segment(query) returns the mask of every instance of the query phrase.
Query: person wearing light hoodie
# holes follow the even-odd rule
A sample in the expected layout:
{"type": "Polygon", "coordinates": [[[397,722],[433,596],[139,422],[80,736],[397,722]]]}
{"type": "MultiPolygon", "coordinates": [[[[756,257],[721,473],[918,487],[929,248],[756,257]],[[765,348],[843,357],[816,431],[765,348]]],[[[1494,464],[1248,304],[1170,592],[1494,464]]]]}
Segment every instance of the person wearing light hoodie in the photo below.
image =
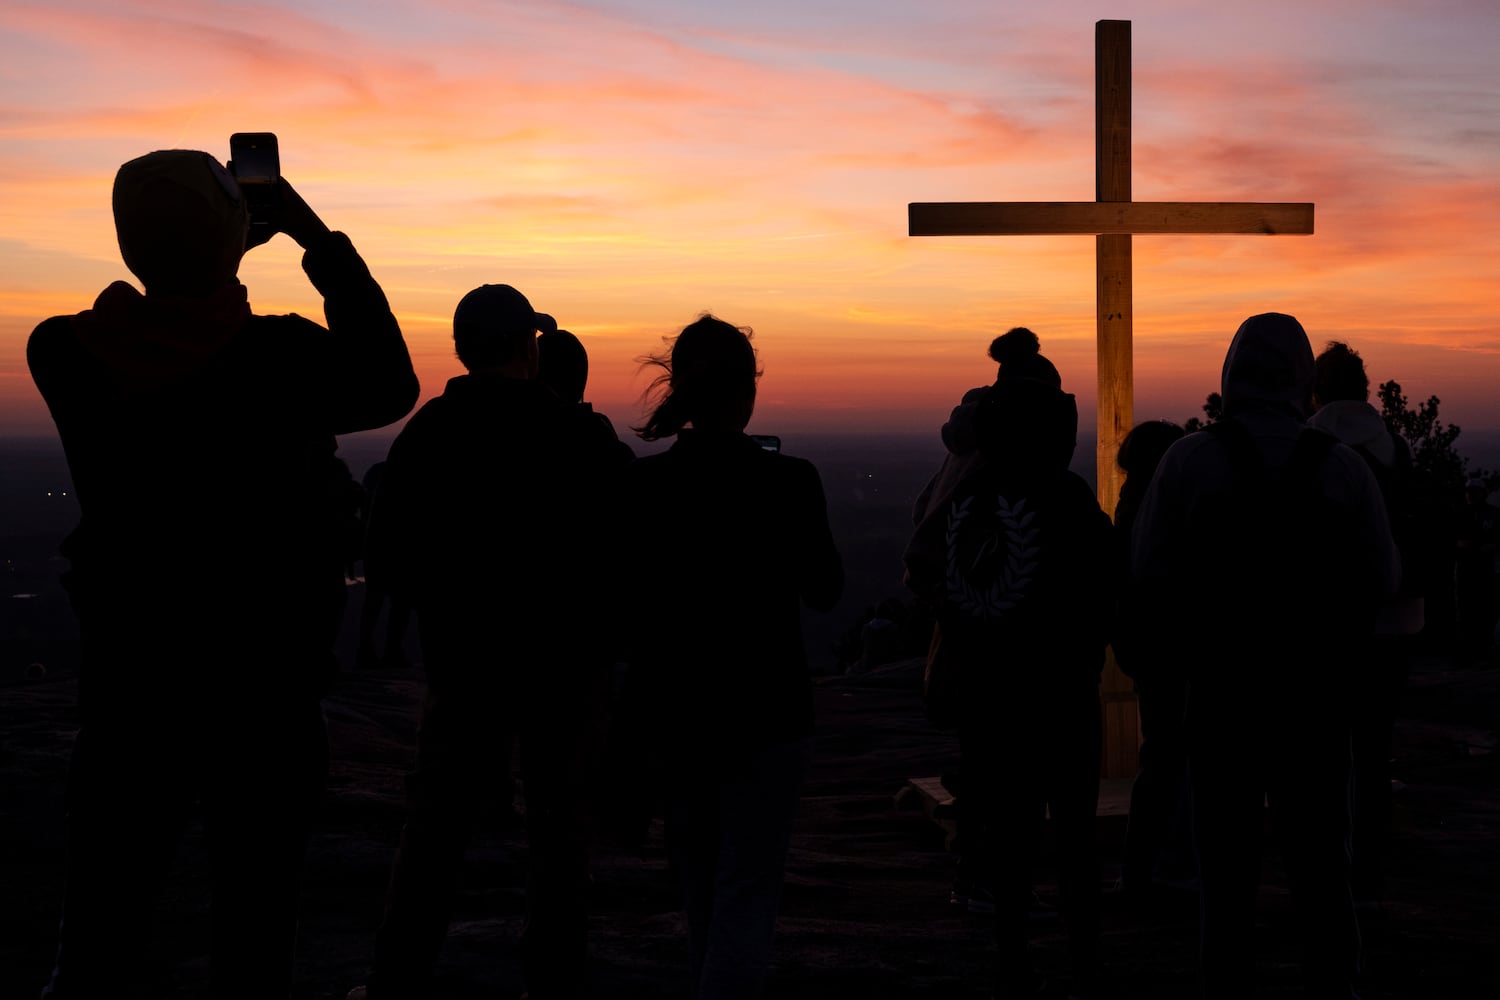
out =
{"type": "Polygon", "coordinates": [[[1403,438],[1389,429],[1379,411],[1368,402],[1369,382],[1362,357],[1346,343],[1331,341],[1315,360],[1314,411],[1308,425],[1330,433],[1365,457],[1381,486],[1403,562],[1401,585],[1396,595],[1378,610],[1372,642],[1361,657],[1365,667],[1353,690],[1356,703],[1353,730],[1352,864],[1351,885],[1357,900],[1376,899],[1380,894],[1391,821],[1391,751],[1398,701],[1406,683],[1414,645],[1424,626],[1425,564],[1423,539],[1431,536],[1434,524],[1417,509],[1419,498],[1413,479],[1411,448],[1403,438]]]}
{"type": "Polygon", "coordinates": [[[1312,411],[1314,358],[1305,330],[1290,314],[1264,313],[1244,320],[1229,345],[1221,375],[1224,419],[1171,445],[1162,459],[1133,528],[1131,569],[1143,627],[1153,627],[1188,667],[1187,739],[1200,881],[1200,980],[1205,999],[1249,998],[1253,988],[1255,904],[1264,803],[1269,802],[1298,911],[1309,996],[1357,998],[1361,940],[1350,890],[1347,849],[1350,688],[1377,609],[1395,593],[1401,567],[1378,482],[1360,454],[1304,423],[1312,411]]]}
{"type": "Polygon", "coordinates": [[[283,178],[270,189],[268,225],[251,230],[248,202],[233,176],[205,151],[164,149],[130,160],[118,169],[113,186],[114,220],[123,261],[145,288],[115,281],[81,314],[48,318],[30,335],[29,368],[57,426],[79,502],[82,519],[60,548],[70,565],[63,578],[80,626],[79,719],[69,774],[67,867],[57,959],[45,997],[135,996],[143,983],[152,905],[194,811],[203,817],[211,858],[211,996],[284,999],[290,991],[300,863],[326,770],[327,741],[320,701],[335,668],[334,646],[343,610],[350,473],[336,454],[336,435],[381,427],[404,417],[420,391],[399,326],[382,291],[346,235],[330,230],[283,178]],[[283,232],[304,248],[302,267],[324,299],[327,327],[298,315],[254,315],[237,273],[245,251],[283,232]]]}

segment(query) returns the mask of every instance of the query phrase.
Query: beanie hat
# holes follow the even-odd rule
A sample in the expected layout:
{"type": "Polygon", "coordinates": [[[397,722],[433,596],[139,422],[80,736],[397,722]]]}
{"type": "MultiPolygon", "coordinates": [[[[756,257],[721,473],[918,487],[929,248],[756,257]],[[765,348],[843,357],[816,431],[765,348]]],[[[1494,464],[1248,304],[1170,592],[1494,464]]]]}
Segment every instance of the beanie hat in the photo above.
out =
{"type": "Polygon", "coordinates": [[[1058,389],[1062,388],[1060,374],[1053,364],[1039,353],[1039,340],[1034,332],[1024,327],[1016,327],[997,337],[990,343],[988,355],[999,364],[996,379],[1025,378],[1042,382],[1058,389]]]}

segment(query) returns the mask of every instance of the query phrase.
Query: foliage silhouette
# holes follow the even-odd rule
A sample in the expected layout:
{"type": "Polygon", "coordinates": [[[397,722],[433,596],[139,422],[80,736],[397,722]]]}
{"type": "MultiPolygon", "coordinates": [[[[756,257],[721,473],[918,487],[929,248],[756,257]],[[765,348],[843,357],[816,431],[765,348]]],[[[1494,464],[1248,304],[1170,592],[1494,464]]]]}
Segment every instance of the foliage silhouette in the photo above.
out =
{"type": "Polygon", "coordinates": [[[1184,421],[1184,430],[1189,433],[1201,430],[1221,419],[1223,415],[1223,402],[1221,394],[1217,392],[1209,392],[1202,408],[1206,418],[1191,417],[1184,421]]]}
{"type": "Polygon", "coordinates": [[[1413,463],[1419,478],[1430,485],[1446,492],[1460,492],[1468,478],[1480,478],[1491,491],[1495,488],[1500,475],[1480,468],[1471,468],[1468,461],[1458,450],[1456,444],[1462,428],[1454,424],[1444,424],[1438,417],[1439,397],[1432,395],[1412,410],[1399,382],[1392,380],[1379,384],[1378,392],[1382,417],[1391,430],[1406,439],[1412,450],[1413,463]]]}

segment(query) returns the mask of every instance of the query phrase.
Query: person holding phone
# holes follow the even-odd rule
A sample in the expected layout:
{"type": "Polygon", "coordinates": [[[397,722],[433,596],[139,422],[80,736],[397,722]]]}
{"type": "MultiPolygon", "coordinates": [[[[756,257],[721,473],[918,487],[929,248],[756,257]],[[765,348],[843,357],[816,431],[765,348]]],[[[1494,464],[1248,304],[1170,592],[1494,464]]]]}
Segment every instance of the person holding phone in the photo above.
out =
{"type": "Polygon", "coordinates": [[[347,236],[331,229],[280,176],[264,185],[264,226],[256,231],[244,191],[231,172],[205,151],[161,149],[121,165],[113,185],[114,218],[122,259],[144,288],[116,280],[81,314],[48,318],[29,337],[27,363],[61,437],[81,509],[81,521],[60,547],[69,564],[63,579],[80,624],[79,729],[68,777],[67,871],[56,960],[45,998],[133,995],[146,988],[142,969],[154,900],[192,813],[201,813],[211,853],[211,995],[217,998],[285,998],[290,992],[301,859],[328,760],[321,697],[330,681],[344,597],[342,534],[350,474],[336,453],[336,436],[391,424],[411,411],[420,390],[402,334],[384,295],[347,236]],[[280,231],[304,248],[302,267],[324,298],[327,326],[296,315],[255,315],[237,273],[243,253],[280,231]]]}

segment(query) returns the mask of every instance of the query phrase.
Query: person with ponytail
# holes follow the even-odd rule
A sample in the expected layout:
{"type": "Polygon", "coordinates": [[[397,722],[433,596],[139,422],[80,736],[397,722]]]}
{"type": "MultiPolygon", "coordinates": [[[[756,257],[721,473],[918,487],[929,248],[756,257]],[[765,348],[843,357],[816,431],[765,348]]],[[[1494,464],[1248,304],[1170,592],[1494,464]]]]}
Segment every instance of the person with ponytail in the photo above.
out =
{"type": "Polygon", "coordinates": [[[749,332],[705,312],[643,364],[661,371],[646,392],[653,405],[637,432],[645,441],[676,439],[664,452],[639,458],[626,472],[620,539],[627,608],[628,672],[616,723],[640,734],[659,763],[669,860],[680,881],[688,929],[693,998],[759,997],[764,988],[790,832],[811,750],[814,690],[801,632],[801,608],[830,611],[843,592],[843,564],[831,534],[820,476],[811,462],[765,449],[745,432],[753,413],[760,370],[749,332]]]}

